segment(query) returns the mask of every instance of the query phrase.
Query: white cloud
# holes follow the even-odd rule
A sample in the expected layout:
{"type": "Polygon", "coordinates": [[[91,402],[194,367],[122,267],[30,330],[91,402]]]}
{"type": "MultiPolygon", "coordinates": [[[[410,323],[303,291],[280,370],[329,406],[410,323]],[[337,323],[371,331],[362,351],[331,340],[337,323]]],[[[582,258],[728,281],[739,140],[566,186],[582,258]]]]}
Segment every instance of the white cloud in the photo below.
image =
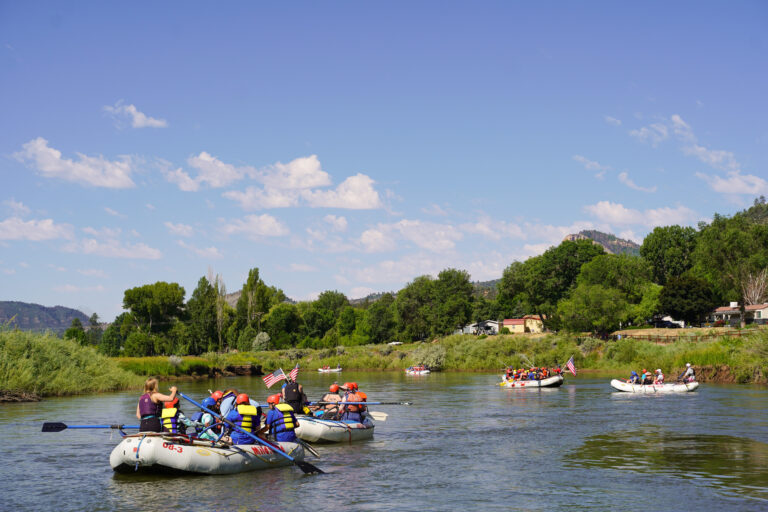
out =
{"type": "Polygon", "coordinates": [[[23,268],[29,268],[30,265],[26,262],[23,261],[19,263],[19,266],[23,268]]]}
{"type": "Polygon", "coordinates": [[[222,196],[240,203],[241,208],[248,211],[271,208],[283,208],[297,205],[299,197],[298,192],[290,190],[270,189],[261,189],[256,187],[248,186],[244,192],[238,191],[228,191],[222,194],[222,196]]]}
{"type": "Polygon", "coordinates": [[[96,292],[101,292],[106,289],[101,285],[92,286],[88,287],[82,287],[70,284],[64,284],[66,285],[57,286],[53,288],[54,291],[66,293],[96,292]]]}
{"type": "Polygon", "coordinates": [[[179,240],[178,245],[190,251],[203,258],[210,259],[218,259],[223,257],[223,256],[219,249],[213,246],[206,248],[199,248],[192,245],[188,244],[181,240],[179,240]]]}
{"type": "Polygon", "coordinates": [[[504,238],[522,239],[526,238],[526,234],[521,227],[516,224],[509,223],[502,221],[495,221],[487,217],[482,217],[475,222],[463,224],[459,227],[465,232],[480,235],[493,240],[500,240],[504,238]]]}
{"type": "Polygon", "coordinates": [[[167,181],[177,185],[180,190],[189,192],[199,190],[200,186],[199,181],[192,178],[184,171],[180,168],[174,169],[176,170],[164,169],[162,171],[167,181]]]}
{"type": "Polygon", "coordinates": [[[302,196],[308,203],[311,207],[323,207],[357,209],[374,209],[383,207],[379,194],[373,187],[374,181],[366,175],[359,173],[357,175],[349,177],[334,190],[306,190],[302,192],[302,196]]]}
{"type": "Polygon", "coordinates": [[[711,150],[697,144],[693,144],[683,148],[683,152],[687,155],[696,157],[702,162],[716,169],[733,172],[739,172],[740,166],[732,152],[721,150],[711,150]]]}
{"type": "Polygon", "coordinates": [[[592,161],[581,155],[573,155],[573,160],[577,161],[583,165],[585,169],[589,170],[604,171],[610,169],[610,167],[602,165],[595,161],[592,161]]]}
{"type": "Polygon", "coordinates": [[[70,244],[64,247],[65,251],[70,252],[95,255],[105,257],[131,259],[147,259],[154,260],[162,258],[162,253],[157,249],[150,247],[143,243],[123,245],[121,242],[115,239],[109,239],[102,241],[94,239],[83,239],[78,242],[70,244]]]}
{"type": "Polygon", "coordinates": [[[367,287],[353,287],[349,293],[349,297],[353,299],[364,298],[376,292],[373,288],[367,287]]]}
{"type": "Polygon", "coordinates": [[[151,211],[156,209],[155,206],[149,203],[148,203],[144,205],[148,210],[152,210],[151,211]]]}
{"type": "Polygon", "coordinates": [[[267,188],[282,189],[305,189],[321,187],[330,185],[331,181],[329,175],[323,170],[319,161],[316,155],[297,158],[286,164],[279,162],[268,168],[260,172],[260,180],[267,188]]]}
{"type": "Polygon", "coordinates": [[[199,171],[196,180],[201,183],[205,183],[214,188],[221,188],[241,179],[247,174],[252,174],[255,170],[250,167],[235,167],[234,165],[225,163],[204,151],[198,155],[188,158],[188,164],[199,171]]]}
{"type": "Polygon", "coordinates": [[[448,214],[443,208],[438,205],[433,203],[427,207],[424,207],[420,210],[425,214],[437,216],[447,216],[448,214]]]}
{"type": "Polygon", "coordinates": [[[249,238],[256,239],[263,237],[277,237],[284,236],[289,234],[289,229],[282,223],[273,216],[266,214],[260,215],[249,215],[242,219],[233,220],[222,228],[223,232],[230,235],[237,234],[242,234],[249,238]]]}
{"type": "Polygon", "coordinates": [[[342,216],[338,216],[329,214],[322,219],[327,223],[331,225],[332,231],[343,232],[347,230],[348,224],[346,218],[342,216]]]}
{"type": "Polygon", "coordinates": [[[584,208],[588,213],[613,226],[619,226],[636,225],[649,227],[677,224],[686,225],[696,220],[698,215],[692,210],[681,205],[675,208],[665,207],[641,211],[627,208],[621,204],[608,201],[602,201],[594,205],[589,205],[584,208]]]}
{"type": "Polygon", "coordinates": [[[360,241],[366,252],[381,252],[395,249],[397,245],[396,240],[397,235],[419,247],[437,253],[453,250],[455,243],[463,238],[463,234],[451,225],[440,224],[405,219],[393,224],[378,224],[376,228],[366,230],[361,236],[360,241]]]}
{"type": "Polygon", "coordinates": [[[175,224],[168,221],[164,223],[164,224],[170,233],[177,236],[190,237],[194,234],[194,230],[192,226],[181,223],[175,224]]]}
{"type": "Polygon", "coordinates": [[[113,209],[108,207],[104,207],[104,211],[110,215],[115,216],[121,218],[126,218],[127,216],[113,209]]]}
{"type": "Polygon", "coordinates": [[[623,123],[618,119],[611,116],[606,115],[605,114],[604,119],[606,123],[615,126],[619,126],[623,123]]]}
{"type": "Polygon", "coordinates": [[[0,222],[0,240],[22,240],[37,241],[57,239],[61,238],[70,239],[73,237],[73,227],[68,224],[55,224],[52,219],[33,220],[25,221],[18,217],[12,217],[0,222]]]}
{"type": "Polygon", "coordinates": [[[750,195],[755,196],[768,194],[768,181],[757,176],[751,175],[742,175],[739,171],[729,172],[725,178],[719,176],[709,175],[702,173],[696,173],[697,177],[705,181],[709,184],[711,189],[719,193],[731,195],[750,195]]]}
{"type": "Polygon", "coordinates": [[[68,181],[100,187],[111,188],[128,188],[136,186],[130,176],[132,171],[130,157],[123,156],[117,161],[108,161],[101,156],[91,157],[78,153],[79,160],[76,162],[70,159],[62,159],[61,152],[48,146],[48,140],[39,137],[23,144],[22,150],[13,154],[15,159],[35,168],[45,177],[62,179],[68,181]]]}
{"type": "Polygon", "coordinates": [[[90,277],[107,278],[107,274],[102,270],[98,269],[79,269],[76,271],[82,275],[90,277]]]}
{"type": "Polygon", "coordinates": [[[106,238],[117,238],[123,231],[119,228],[104,228],[98,229],[88,226],[83,228],[82,227],[82,231],[87,234],[91,235],[95,237],[106,238]]]}
{"type": "Polygon", "coordinates": [[[132,128],[143,128],[147,127],[162,128],[167,127],[169,123],[164,119],[160,119],[151,117],[141,112],[132,104],[126,105],[120,100],[113,106],[104,106],[103,110],[112,116],[118,123],[122,119],[130,119],[132,128]]]}
{"type": "Polygon", "coordinates": [[[365,267],[355,266],[348,269],[351,281],[358,283],[376,283],[401,287],[406,283],[421,275],[430,275],[435,276],[442,270],[452,265],[449,259],[423,253],[407,255],[398,260],[385,260],[365,267]]]}
{"type": "Polygon", "coordinates": [[[5,268],[4,270],[3,268],[3,273],[8,275],[12,275],[16,274],[16,270],[11,268],[5,268]]]}
{"type": "Polygon", "coordinates": [[[628,187],[635,190],[640,191],[647,192],[651,193],[656,192],[657,188],[656,186],[650,187],[642,187],[634,183],[629,177],[628,172],[621,172],[618,176],[619,181],[624,184],[628,187]]]}
{"type": "Polygon", "coordinates": [[[647,142],[655,147],[661,142],[668,138],[668,130],[667,126],[661,123],[654,123],[648,126],[629,131],[630,136],[634,137],[643,142],[647,142]]]}
{"type": "Polygon", "coordinates": [[[3,201],[3,204],[7,206],[11,211],[14,217],[22,217],[30,213],[31,210],[21,202],[17,202],[12,198],[7,200],[3,201]]]}
{"type": "Polygon", "coordinates": [[[289,267],[291,271],[296,272],[313,272],[317,270],[314,266],[308,264],[292,263],[289,267]]]}

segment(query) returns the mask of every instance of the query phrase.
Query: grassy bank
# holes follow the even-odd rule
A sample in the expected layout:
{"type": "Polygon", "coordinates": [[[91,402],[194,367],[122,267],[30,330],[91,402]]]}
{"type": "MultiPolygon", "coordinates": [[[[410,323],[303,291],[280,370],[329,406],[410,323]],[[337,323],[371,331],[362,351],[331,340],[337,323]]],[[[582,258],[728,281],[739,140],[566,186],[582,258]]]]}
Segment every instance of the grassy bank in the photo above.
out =
{"type": "Polygon", "coordinates": [[[335,368],[337,364],[348,370],[400,370],[410,365],[423,363],[445,371],[496,371],[507,365],[526,366],[530,360],[536,365],[549,366],[563,363],[573,356],[578,369],[600,370],[621,375],[633,370],[662,368],[670,377],[682,370],[688,361],[698,368],[722,369],[711,374],[712,379],[737,382],[765,382],[768,375],[768,330],[764,329],[738,337],[721,337],[700,341],[682,338],[678,341],[662,344],[641,340],[606,341],[567,334],[532,337],[517,335],[482,337],[463,335],[450,336],[433,343],[415,343],[396,346],[374,345],[328,349],[297,349],[227,354],[209,354],[203,357],[184,357],[180,364],[172,365],[167,357],[145,358],[123,358],[118,360],[121,366],[140,375],[175,376],[196,373],[202,375],[214,368],[224,369],[229,366],[247,364],[259,365],[267,372],[280,367],[287,371],[298,363],[303,369],[313,371],[324,364],[335,368]]]}
{"type": "Polygon", "coordinates": [[[81,346],[74,341],[61,339],[51,334],[43,334],[21,331],[2,330],[0,334],[0,393],[8,395],[33,394],[44,396],[52,396],[127,389],[141,386],[142,381],[141,377],[119,368],[115,362],[96,352],[93,348],[81,346]]]}

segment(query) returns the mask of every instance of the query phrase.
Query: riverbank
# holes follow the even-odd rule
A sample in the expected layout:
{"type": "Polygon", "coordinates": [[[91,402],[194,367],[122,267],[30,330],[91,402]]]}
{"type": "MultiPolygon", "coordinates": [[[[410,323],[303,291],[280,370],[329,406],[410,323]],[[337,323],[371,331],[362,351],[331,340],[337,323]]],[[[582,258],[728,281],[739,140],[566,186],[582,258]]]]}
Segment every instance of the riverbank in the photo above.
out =
{"type": "Polygon", "coordinates": [[[61,339],[50,333],[42,334],[23,331],[0,330],[0,401],[25,401],[38,399],[47,396],[56,396],[129,389],[141,386],[142,378],[135,374],[119,368],[114,361],[96,352],[94,348],[81,346],[72,340],[61,339]]]}
{"type": "Polygon", "coordinates": [[[348,370],[379,371],[399,371],[414,364],[424,364],[441,371],[499,371],[506,366],[521,367],[530,365],[547,366],[562,364],[573,356],[577,369],[592,370],[623,376],[633,370],[662,368],[669,376],[680,374],[688,361],[697,368],[700,381],[730,383],[768,383],[768,329],[750,329],[736,336],[681,338],[663,343],[633,339],[609,341],[569,334],[559,334],[532,336],[518,335],[481,336],[461,335],[450,336],[431,342],[390,345],[373,345],[319,349],[298,349],[220,354],[208,354],[202,357],[185,356],[172,365],[167,357],[143,358],[117,358],[118,365],[141,376],[152,375],[164,378],[204,377],[232,374],[259,374],[281,368],[286,372],[297,364],[305,371],[315,372],[320,366],[341,367],[348,370]]]}

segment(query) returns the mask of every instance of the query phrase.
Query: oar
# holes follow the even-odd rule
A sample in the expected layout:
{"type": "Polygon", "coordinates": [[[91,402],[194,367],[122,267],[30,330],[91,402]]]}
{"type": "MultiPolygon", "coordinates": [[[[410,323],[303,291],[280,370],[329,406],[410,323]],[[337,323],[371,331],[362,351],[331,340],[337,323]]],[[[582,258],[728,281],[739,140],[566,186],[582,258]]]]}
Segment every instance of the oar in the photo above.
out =
{"type": "Polygon", "coordinates": [[[181,396],[199,408],[220,419],[223,423],[236,430],[247,435],[260,444],[272,449],[276,453],[287,459],[300,468],[305,474],[318,473],[325,473],[312,464],[305,461],[300,461],[286,453],[278,446],[276,446],[258,437],[252,433],[243,429],[227,419],[211,410],[182,393],[177,394],[181,396]]]}
{"type": "Polygon", "coordinates": [[[344,402],[346,401],[338,402],[331,402],[319,401],[317,402],[312,402],[308,405],[321,405],[338,404],[367,405],[403,405],[408,406],[413,405],[413,402],[350,402],[344,402]]]}
{"type": "Polygon", "coordinates": [[[42,432],[59,432],[68,429],[116,429],[120,430],[125,429],[140,429],[139,425],[121,425],[117,424],[105,425],[69,425],[59,422],[45,422],[42,427],[42,432]]]}
{"type": "Polygon", "coordinates": [[[368,415],[370,415],[374,420],[379,421],[386,421],[389,414],[385,413],[376,411],[368,411],[368,415]]]}
{"type": "Polygon", "coordinates": [[[310,445],[297,437],[297,441],[299,445],[300,444],[306,449],[312,453],[316,458],[320,458],[320,457],[319,453],[314,450],[310,445]]]}

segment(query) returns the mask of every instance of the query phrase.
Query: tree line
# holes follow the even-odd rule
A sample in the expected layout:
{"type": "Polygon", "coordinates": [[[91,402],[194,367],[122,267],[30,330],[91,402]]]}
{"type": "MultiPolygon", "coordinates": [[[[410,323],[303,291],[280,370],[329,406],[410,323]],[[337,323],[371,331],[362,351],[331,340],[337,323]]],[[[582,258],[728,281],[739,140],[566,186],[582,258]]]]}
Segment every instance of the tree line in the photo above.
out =
{"type": "Polygon", "coordinates": [[[519,318],[528,314],[542,315],[547,329],[603,333],[628,325],[643,325],[659,313],[691,323],[700,322],[715,306],[737,300],[743,312],[745,305],[765,302],[768,285],[768,205],[762,195],[753,206],[730,217],[715,214],[711,222],[700,222],[697,228],[674,225],[656,228],[645,237],[638,256],[607,254],[601,246],[589,240],[567,241],[523,262],[514,262],[505,269],[493,298],[474,288],[467,271],[450,268],[442,271],[435,277],[420,275],[396,293],[384,293],[378,300],[352,304],[342,292],[326,290],[314,301],[291,303],[281,289],[263,283],[258,268],[251,269],[234,308],[225,299],[227,291],[220,276],[203,276],[186,302],[184,288],[176,283],[157,282],[125,290],[123,302],[124,311],[104,332],[73,325],[64,335],[97,346],[104,354],[132,356],[180,354],[194,354],[235,349],[242,351],[297,347],[318,348],[420,340],[445,335],[468,323],[490,319],[519,318]]]}

